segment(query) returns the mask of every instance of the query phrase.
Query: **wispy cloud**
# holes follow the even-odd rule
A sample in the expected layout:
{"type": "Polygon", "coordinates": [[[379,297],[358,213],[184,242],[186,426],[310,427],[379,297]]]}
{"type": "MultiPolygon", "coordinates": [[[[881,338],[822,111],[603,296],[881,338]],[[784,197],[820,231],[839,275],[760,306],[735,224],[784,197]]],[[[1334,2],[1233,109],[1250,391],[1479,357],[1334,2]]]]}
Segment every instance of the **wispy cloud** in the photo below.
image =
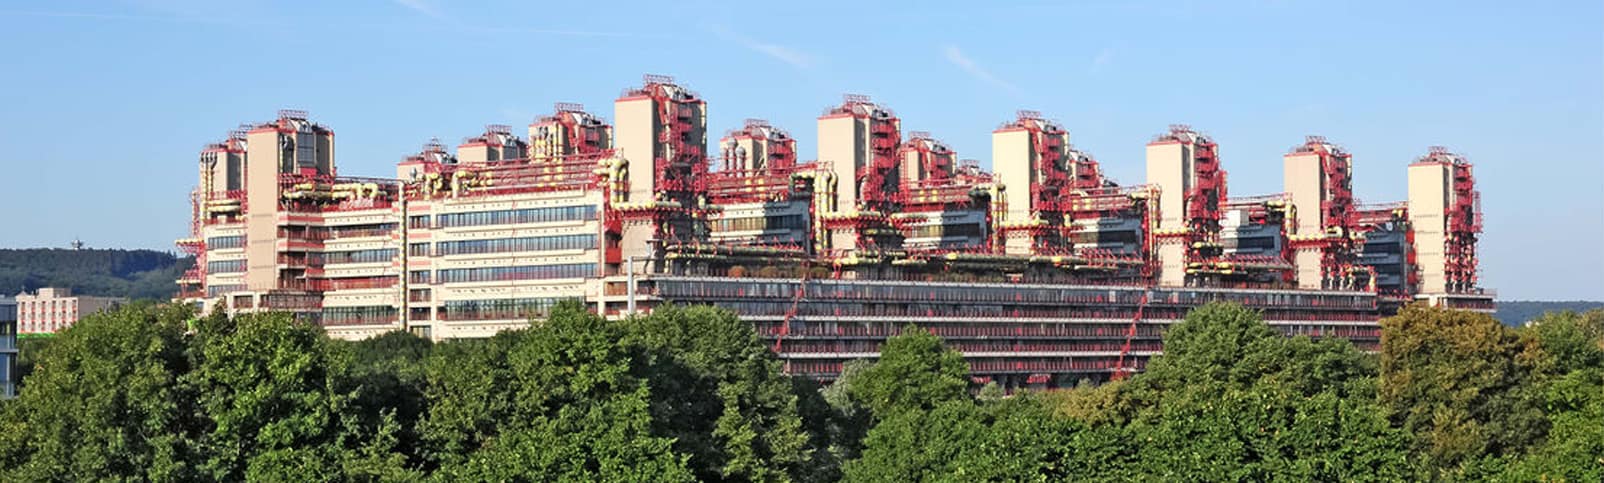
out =
{"type": "Polygon", "coordinates": [[[437,19],[446,19],[437,8],[427,0],[392,0],[397,4],[403,7],[423,15],[437,19]]]}
{"type": "MultiPolygon", "coordinates": [[[[670,35],[632,32],[550,28],[492,27],[465,24],[438,10],[430,3],[424,0],[392,0],[399,5],[435,20],[431,25],[400,25],[392,23],[339,22],[337,26],[342,29],[365,29],[387,31],[437,30],[489,35],[504,34],[518,35],[524,34],[576,37],[672,38],[670,35]]],[[[277,21],[258,15],[204,15],[200,12],[182,12],[170,9],[154,10],[154,14],[131,14],[63,11],[33,11],[0,9],[0,17],[34,17],[71,19],[185,23],[280,28],[318,26],[304,22],[289,23],[277,21]]]]}
{"type": "Polygon", "coordinates": [[[969,58],[956,45],[948,45],[943,50],[946,59],[951,63],[978,80],[1016,94],[1021,92],[1017,86],[998,77],[969,58]]]}
{"type": "Polygon", "coordinates": [[[657,35],[649,35],[616,31],[603,31],[568,29],[531,28],[517,27],[489,27],[468,24],[453,16],[447,15],[440,10],[431,0],[391,0],[396,4],[417,13],[435,20],[442,24],[451,28],[469,33],[490,34],[527,34],[550,35],[582,37],[652,37],[657,35]]]}
{"type": "Polygon", "coordinates": [[[762,54],[790,65],[798,69],[807,69],[813,65],[813,59],[806,54],[794,49],[776,44],[761,41],[739,34],[721,26],[712,26],[707,28],[711,32],[724,40],[734,42],[745,48],[762,54]]]}
{"type": "Polygon", "coordinates": [[[153,15],[119,14],[89,12],[0,10],[0,17],[31,17],[98,20],[120,20],[144,22],[160,22],[206,24],[242,26],[270,26],[274,24],[258,21],[246,21],[233,18],[207,17],[191,15],[175,15],[171,14],[153,15]]]}
{"type": "Polygon", "coordinates": [[[1114,49],[1110,48],[1103,48],[1093,59],[1089,70],[1093,72],[1098,72],[1102,70],[1113,62],[1115,55],[1114,49]]]}

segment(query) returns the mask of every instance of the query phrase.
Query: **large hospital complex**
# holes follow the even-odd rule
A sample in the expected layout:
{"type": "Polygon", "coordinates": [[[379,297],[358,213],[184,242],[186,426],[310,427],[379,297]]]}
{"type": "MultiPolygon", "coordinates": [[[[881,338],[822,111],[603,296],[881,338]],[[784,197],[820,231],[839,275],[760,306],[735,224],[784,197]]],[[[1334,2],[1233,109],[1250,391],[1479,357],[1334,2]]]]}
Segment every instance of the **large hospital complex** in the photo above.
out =
{"type": "Polygon", "coordinates": [[[399,161],[393,178],[344,177],[336,167],[334,131],[299,111],[282,111],[268,122],[245,125],[201,151],[190,236],[178,242],[199,263],[180,280],[181,298],[213,311],[291,311],[319,324],[333,337],[356,339],[401,329],[434,339],[483,337],[535,323],[557,301],[578,300],[606,317],[623,317],[670,304],[709,304],[731,309],[767,339],[791,373],[833,379],[846,360],[875,357],[882,341],[911,324],[930,330],[964,353],[975,378],[1014,387],[1054,387],[1140,369],[1161,347],[1161,334],[1189,309],[1210,301],[1234,301],[1262,311],[1267,322],[1289,334],[1347,338],[1367,349],[1379,343],[1378,320],[1410,302],[1490,312],[1494,298],[1477,284],[1476,241],[1482,222],[1471,164],[1445,148],[1431,147],[1407,165],[1407,201],[1361,204],[1352,193],[1353,156],[1335,143],[1312,135],[1283,155],[1283,193],[1247,196],[1227,192],[1227,174],[1215,140],[1184,125],[1163,128],[1145,147],[1146,184],[1120,185],[1104,177],[1094,156],[1073,148],[1064,127],[1035,112],[1021,111],[993,131],[989,173],[928,133],[906,131],[895,112],[862,96],[847,96],[817,119],[817,160],[798,160],[796,139],[781,127],[751,119],[710,143],[704,98],[667,77],[649,76],[616,100],[610,121],[567,103],[522,129],[493,125],[450,150],[436,142],[399,161]]]}

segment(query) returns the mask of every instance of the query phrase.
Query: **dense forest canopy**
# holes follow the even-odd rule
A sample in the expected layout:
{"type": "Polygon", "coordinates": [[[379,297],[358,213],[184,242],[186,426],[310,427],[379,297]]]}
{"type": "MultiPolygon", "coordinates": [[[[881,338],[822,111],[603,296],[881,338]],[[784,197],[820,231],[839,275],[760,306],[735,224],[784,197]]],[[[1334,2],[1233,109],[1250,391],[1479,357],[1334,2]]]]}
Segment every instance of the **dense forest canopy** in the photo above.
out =
{"type": "Polygon", "coordinates": [[[961,356],[936,337],[912,325],[886,343],[879,360],[851,362],[840,380],[826,387],[788,375],[747,324],[728,312],[704,307],[660,309],[648,317],[606,321],[573,304],[560,305],[548,319],[486,339],[432,343],[401,331],[356,343],[329,339],[319,328],[282,314],[199,317],[187,307],[145,303],[87,317],[32,355],[19,399],[0,402],[0,481],[130,480],[211,481],[359,480],[364,481],[1245,481],[1604,481],[1604,311],[1547,313],[1529,327],[1507,327],[1487,315],[1414,306],[1384,321],[1380,352],[1364,353],[1342,339],[1283,338],[1251,309],[1216,303],[1195,310],[1166,333],[1166,351],[1142,373],[1120,381],[1056,392],[1004,394],[996,385],[973,386],[961,356]]]}
{"type": "Polygon", "coordinates": [[[1496,318],[1508,325],[1518,326],[1539,318],[1549,312],[1561,312],[1565,311],[1582,312],[1598,309],[1604,309],[1604,301],[1498,301],[1496,318]]]}
{"type": "Polygon", "coordinates": [[[91,249],[41,249],[0,249],[0,294],[13,295],[25,291],[31,292],[43,287],[70,287],[76,294],[123,297],[134,299],[170,300],[177,290],[175,279],[193,265],[193,259],[153,250],[91,249]]]}

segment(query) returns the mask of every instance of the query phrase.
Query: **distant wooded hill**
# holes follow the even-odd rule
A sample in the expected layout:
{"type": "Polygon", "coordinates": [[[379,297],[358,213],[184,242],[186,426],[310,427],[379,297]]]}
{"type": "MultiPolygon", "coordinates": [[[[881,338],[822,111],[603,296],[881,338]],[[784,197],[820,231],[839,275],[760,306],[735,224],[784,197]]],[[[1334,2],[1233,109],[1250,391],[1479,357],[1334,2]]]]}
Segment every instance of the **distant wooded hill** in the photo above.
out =
{"type": "Polygon", "coordinates": [[[175,279],[193,265],[193,259],[152,250],[92,249],[73,250],[67,249],[0,249],[0,294],[11,296],[23,291],[34,291],[41,287],[70,287],[76,294],[127,297],[133,299],[168,300],[176,293],[175,279]]]}
{"type": "Polygon", "coordinates": [[[1581,312],[1594,309],[1604,308],[1604,301],[1498,301],[1496,317],[1506,325],[1517,326],[1536,318],[1546,312],[1570,311],[1581,312]]]}

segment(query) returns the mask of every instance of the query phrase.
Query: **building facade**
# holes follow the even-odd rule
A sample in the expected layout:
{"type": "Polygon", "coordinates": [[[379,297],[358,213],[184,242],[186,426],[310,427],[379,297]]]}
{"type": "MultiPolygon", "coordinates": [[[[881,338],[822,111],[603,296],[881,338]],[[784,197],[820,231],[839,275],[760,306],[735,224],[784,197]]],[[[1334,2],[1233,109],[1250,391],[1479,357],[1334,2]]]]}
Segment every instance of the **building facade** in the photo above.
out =
{"type": "Polygon", "coordinates": [[[83,316],[114,308],[127,302],[127,298],[74,295],[70,288],[60,287],[39,288],[34,294],[22,293],[16,297],[18,327],[21,334],[41,334],[54,333],[71,326],[83,316]]]}
{"type": "Polygon", "coordinates": [[[831,379],[845,360],[877,356],[880,342],[911,323],[932,330],[965,353],[975,375],[1012,386],[1061,385],[1136,371],[1160,348],[1162,332],[1192,307],[1217,299],[1262,309],[1269,323],[1289,334],[1344,337],[1371,348],[1379,341],[1378,320],[1409,301],[1490,311],[1493,297],[1472,279],[1476,212],[1465,208],[1474,191],[1466,169],[1433,150],[1432,169],[1410,167],[1410,200],[1397,209],[1357,204],[1350,195],[1352,155],[1315,136],[1286,155],[1286,193],[1230,197],[1219,144],[1187,126],[1173,126],[1146,147],[1147,183],[1125,186],[1103,176],[1097,159],[1073,147],[1063,126],[1026,110],[994,132],[990,173],[926,132],[902,133],[902,119],[864,96],[849,95],[818,118],[817,160],[799,161],[791,133],[757,119],[727,133],[709,156],[705,99],[663,76],[649,76],[615,102],[616,124],[566,102],[530,124],[527,139],[494,125],[450,152],[436,141],[398,162],[395,179],[347,177],[336,172],[332,131],[295,110],[231,134],[202,152],[190,236],[178,242],[199,261],[180,281],[182,299],[227,312],[288,311],[318,322],[334,337],[360,338],[400,329],[437,339],[485,336],[530,324],[561,300],[578,300],[607,317],[624,317],[666,304],[709,304],[729,308],[753,324],[794,372],[831,379]],[[1445,211],[1450,224],[1419,237],[1424,212],[1445,211]],[[1452,192],[1415,193],[1438,185],[1413,179],[1437,172],[1452,192]]]}
{"type": "Polygon", "coordinates": [[[8,297],[0,296],[0,399],[15,397],[17,378],[16,374],[17,368],[16,364],[19,356],[18,337],[17,303],[15,299],[8,297]]]}

